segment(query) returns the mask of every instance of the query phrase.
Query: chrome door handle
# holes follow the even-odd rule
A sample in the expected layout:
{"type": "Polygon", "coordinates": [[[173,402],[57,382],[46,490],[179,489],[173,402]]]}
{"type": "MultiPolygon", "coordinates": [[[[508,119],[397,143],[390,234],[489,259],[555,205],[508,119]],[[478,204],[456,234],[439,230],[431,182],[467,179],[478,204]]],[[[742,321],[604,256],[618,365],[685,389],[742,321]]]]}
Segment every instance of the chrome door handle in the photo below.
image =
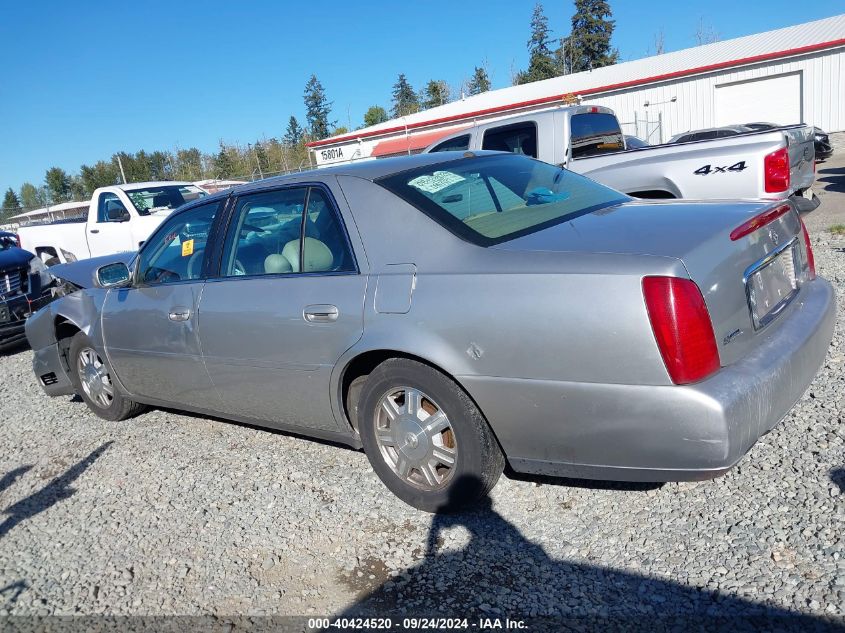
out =
{"type": "Polygon", "coordinates": [[[336,321],[339,315],[338,308],[333,305],[321,304],[319,305],[310,305],[305,308],[303,314],[305,320],[312,323],[323,323],[336,321]]]}
{"type": "Polygon", "coordinates": [[[182,322],[186,321],[190,319],[191,313],[190,309],[184,308],[175,308],[170,311],[168,316],[169,320],[178,322],[182,322]]]}

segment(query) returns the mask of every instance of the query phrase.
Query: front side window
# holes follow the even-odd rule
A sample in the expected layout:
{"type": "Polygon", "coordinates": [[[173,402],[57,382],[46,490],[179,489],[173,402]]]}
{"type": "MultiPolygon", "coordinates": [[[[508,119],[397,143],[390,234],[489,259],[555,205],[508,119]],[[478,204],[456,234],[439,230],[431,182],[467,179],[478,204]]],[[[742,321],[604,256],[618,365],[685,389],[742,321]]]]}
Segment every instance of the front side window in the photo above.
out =
{"type": "Polygon", "coordinates": [[[464,151],[469,149],[470,134],[467,134],[446,140],[434,147],[429,153],[451,151],[464,151]]]}
{"type": "Polygon", "coordinates": [[[204,278],[203,261],[209,235],[219,204],[215,202],[202,205],[168,219],[146,243],[140,253],[138,264],[138,280],[144,285],[155,285],[204,278]]]}
{"type": "Polygon", "coordinates": [[[620,204],[631,199],[623,194],[572,172],[525,157],[497,155],[457,160],[410,170],[382,178],[376,182],[417,208],[455,234],[475,244],[488,246],[516,238],[594,211],[620,204]]]}
{"type": "Polygon", "coordinates": [[[299,187],[247,195],[239,198],[223,251],[222,276],[229,277],[251,275],[355,271],[355,265],[341,223],[325,192],[315,187],[299,187]]]}
{"type": "Polygon", "coordinates": [[[164,186],[147,187],[142,189],[126,190],[126,194],[132,202],[140,215],[148,215],[157,211],[166,210],[172,210],[191,201],[204,197],[208,194],[196,186],[190,185],[162,185],[164,186]]]}
{"type": "Polygon", "coordinates": [[[571,141],[571,150],[573,159],[620,151],[624,149],[623,136],[619,123],[614,115],[607,113],[596,112],[572,115],[570,119],[571,141]]]}
{"type": "Polygon", "coordinates": [[[537,125],[533,122],[526,122],[492,128],[485,132],[482,144],[482,150],[502,151],[537,158],[537,125]]]}
{"type": "Polygon", "coordinates": [[[109,213],[114,214],[123,210],[125,211],[125,206],[116,194],[111,192],[104,192],[99,196],[97,221],[100,223],[116,221],[121,221],[116,219],[109,219],[109,213]]]}

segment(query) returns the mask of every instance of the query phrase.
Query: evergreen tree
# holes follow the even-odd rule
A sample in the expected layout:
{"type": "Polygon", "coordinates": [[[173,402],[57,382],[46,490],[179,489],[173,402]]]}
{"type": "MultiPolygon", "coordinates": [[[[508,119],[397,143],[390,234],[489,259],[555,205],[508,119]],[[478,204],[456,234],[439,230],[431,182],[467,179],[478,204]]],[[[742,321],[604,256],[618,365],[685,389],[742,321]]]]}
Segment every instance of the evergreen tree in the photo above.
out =
{"type": "Polygon", "coordinates": [[[64,202],[70,199],[70,180],[68,174],[62,169],[58,167],[53,167],[48,169],[45,175],[45,181],[49,194],[51,203],[54,204],[64,202]]]}
{"type": "Polygon", "coordinates": [[[284,138],[285,143],[290,146],[296,146],[302,141],[303,131],[295,116],[291,116],[289,120],[284,138]]]}
{"type": "Polygon", "coordinates": [[[482,67],[475,67],[473,75],[468,84],[468,92],[470,96],[479,94],[490,90],[491,86],[487,71],[482,67]]]}
{"type": "Polygon", "coordinates": [[[567,73],[580,72],[614,64],[618,61],[619,51],[611,48],[611,38],[615,25],[609,3],[605,0],[574,0],[576,10],[571,21],[571,34],[561,40],[561,46],[555,54],[561,71],[567,73]]]}
{"type": "Polygon", "coordinates": [[[531,36],[527,44],[529,55],[529,64],[528,69],[517,74],[515,84],[523,84],[555,77],[559,74],[556,62],[550,46],[550,31],[547,18],[544,13],[542,5],[538,2],[534,8],[531,21],[531,36]]]}
{"type": "Polygon", "coordinates": [[[21,185],[20,190],[19,199],[22,207],[26,209],[33,209],[42,206],[44,203],[43,194],[39,189],[29,182],[26,182],[21,185]]]}
{"type": "Polygon", "coordinates": [[[233,160],[222,141],[221,140],[219,152],[213,159],[213,164],[214,178],[221,179],[229,179],[235,176],[235,165],[233,160]]]}
{"type": "Polygon", "coordinates": [[[313,73],[305,86],[304,99],[306,111],[306,119],[308,126],[308,131],[312,140],[320,140],[329,136],[329,130],[334,126],[334,122],[330,122],[328,117],[331,110],[331,104],[326,98],[324,89],[319,81],[313,73]]]}
{"type": "Polygon", "coordinates": [[[81,176],[75,175],[70,177],[70,196],[73,201],[82,201],[89,197],[85,193],[85,188],[81,176]]]}
{"type": "Polygon", "coordinates": [[[409,83],[404,73],[400,73],[396,84],[394,84],[392,96],[393,96],[392,115],[394,118],[404,116],[418,112],[420,108],[418,96],[409,83]]]}
{"type": "Polygon", "coordinates": [[[3,204],[3,209],[6,211],[12,211],[20,208],[20,202],[14,190],[10,187],[5,193],[3,204]]]}
{"type": "Polygon", "coordinates": [[[371,106],[364,115],[364,126],[367,127],[379,124],[389,120],[388,114],[386,110],[380,106],[371,106]]]}
{"type": "Polygon", "coordinates": [[[442,80],[430,80],[426,85],[420,96],[421,104],[421,109],[428,109],[442,105],[449,102],[450,98],[450,92],[448,84],[442,80]]]}
{"type": "Polygon", "coordinates": [[[86,197],[90,197],[95,189],[100,187],[114,185],[121,182],[121,178],[118,165],[114,159],[107,162],[100,160],[92,166],[84,165],[80,166],[80,177],[86,197]]]}

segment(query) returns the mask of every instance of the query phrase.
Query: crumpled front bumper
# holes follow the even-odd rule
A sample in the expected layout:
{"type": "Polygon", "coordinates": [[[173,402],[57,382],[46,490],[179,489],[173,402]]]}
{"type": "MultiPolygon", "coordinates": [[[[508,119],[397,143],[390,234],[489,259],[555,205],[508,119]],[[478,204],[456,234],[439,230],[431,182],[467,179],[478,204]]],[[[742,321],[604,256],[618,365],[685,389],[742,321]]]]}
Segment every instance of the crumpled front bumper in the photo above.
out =
{"type": "Polygon", "coordinates": [[[72,395],[75,391],[70,379],[58,343],[54,343],[44,348],[35,351],[33,357],[33,370],[39,385],[48,396],[72,395]]]}

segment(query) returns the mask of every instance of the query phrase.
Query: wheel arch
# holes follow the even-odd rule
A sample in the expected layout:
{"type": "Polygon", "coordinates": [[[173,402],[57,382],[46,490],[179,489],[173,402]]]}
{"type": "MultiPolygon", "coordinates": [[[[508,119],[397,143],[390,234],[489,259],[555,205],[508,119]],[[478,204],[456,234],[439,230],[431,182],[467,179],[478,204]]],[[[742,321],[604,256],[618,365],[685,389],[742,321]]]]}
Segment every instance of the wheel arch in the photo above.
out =
{"type": "Polygon", "coordinates": [[[54,335],[58,348],[60,358],[66,371],[70,371],[70,365],[69,354],[71,342],[76,333],[85,331],[78,324],[68,317],[58,313],[54,318],[54,335]]]}
{"type": "MultiPolygon", "coordinates": [[[[358,422],[355,410],[363,383],[369,375],[378,365],[387,360],[397,358],[412,360],[424,364],[441,373],[455,383],[473,403],[484,418],[488,420],[483,408],[457,377],[441,364],[414,353],[394,348],[377,348],[361,351],[345,361],[337,379],[337,387],[335,404],[339,409],[342,422],[354,433],[358,433],[358,422]]],[[[495,430],[488,421],[488,425],[501,450],[505,453],[504,449],[496,434],[495,430]]]]}

